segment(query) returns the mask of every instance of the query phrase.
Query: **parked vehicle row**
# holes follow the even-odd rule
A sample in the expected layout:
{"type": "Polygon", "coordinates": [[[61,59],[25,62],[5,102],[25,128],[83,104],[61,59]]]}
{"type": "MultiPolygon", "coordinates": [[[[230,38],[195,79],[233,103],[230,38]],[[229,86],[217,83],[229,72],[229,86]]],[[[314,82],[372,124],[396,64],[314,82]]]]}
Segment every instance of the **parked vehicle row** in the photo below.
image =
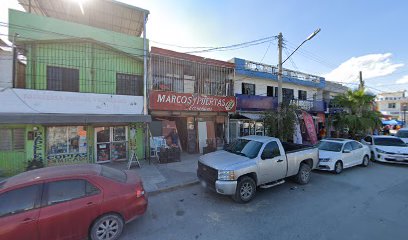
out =
{"type": "MultiPolygon", "coordinates": [[[[301,184],[307,184],[310,179],[311,171],[315,169],[329,171],[339,174],[345,169],[355,166],[367,167],[370,162],[370,158],[375,161],[398,163],[408,163],[408,146],[400,137],[374,135],[365,137],[361,142],[349,139],[331,138],[321,140],[317,147],[283,142],[276,138],[261,136],[247,136],[238,139],[225,149],[201,156],[198,163],[197,175],[202,185],[220,194],[231,196],[236,202],[247,203],[254,198],[257,188],[269,188],[284,183],[286,178],[291,177],[301,184]]],[[[399,136],[405,136],[404,128],[399,136]]]]}

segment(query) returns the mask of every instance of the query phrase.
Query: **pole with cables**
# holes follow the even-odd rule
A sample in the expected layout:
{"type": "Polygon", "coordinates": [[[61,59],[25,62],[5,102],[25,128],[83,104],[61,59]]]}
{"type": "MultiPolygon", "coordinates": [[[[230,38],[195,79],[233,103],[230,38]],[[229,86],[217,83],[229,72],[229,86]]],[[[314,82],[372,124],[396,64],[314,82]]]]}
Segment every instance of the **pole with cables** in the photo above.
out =
{"type": "Polygon", "coordinates": [[[282,52],[283,40],[283,36],[281,32],[280,32],[278,36],[278,95],[278,107],[280,106],[283,100],[282,91],[282,74],[283,70],[282,69],[282,52]]]}

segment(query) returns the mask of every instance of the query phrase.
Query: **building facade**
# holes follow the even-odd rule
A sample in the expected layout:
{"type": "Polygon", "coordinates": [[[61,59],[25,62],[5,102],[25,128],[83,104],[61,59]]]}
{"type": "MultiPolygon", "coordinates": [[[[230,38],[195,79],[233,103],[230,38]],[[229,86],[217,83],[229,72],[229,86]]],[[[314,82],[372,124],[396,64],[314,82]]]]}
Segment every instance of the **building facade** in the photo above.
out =
{"type": "Polygon", "coordinates": [[[145,72],[144,64],[147,40],[141,37],[149,11],[113,1],[88,1],[81,10],[75,1],[51,1],[36,0],[27,5],[27,1],[20,1],[27,13],[9,9],[9,36],[18,36],[14,39],[21,56],[26,63],[24,86],[3,89],[0,93],[0,102],[5,105],[0,109],[0,168],[6,176],[24,171],[29,160],[41,161],[45,166],[80,163],[101,163],[128,159],[133,152],[140,158],[145,158],[146,123],[150,122],[150,116],[144,114],[144,87],[143,80],[145,72]],[[66,9],[71,11],[61,11],[61,5],[66,9]]]}
{"type": "Polygon", "coordinates": [[[394,119],[402,121],[406,121],[406,116],[408,109],[408,94],[406,90],[401,90],[403,91],[389,92],[381,93],[377,94],[376,98],[376,102],[377,110],[381,112],[384,116],[386,118],[390,119],[394,119]]]}
{"type": "MultiPolygon", "coordinates": [[[[262,120],[262,113],[269,110],[276,109],[278,105],[277,92],[278,94],[278,82],[277,77],[278,70],[276,66],[264,64],[238,58],[234,58],[233,61],[235,65],[234,92],[237,98],[237,113],[230,116],[230,139],[234,139],[241,136],[250,135],[264,135],[265,131],[264,124],[262,120]]],[[[323,91],[325,84],[325,78],[287,69],[283,69],[282,83],[283,102],[289,104],[294,104],[313,115],[317,129],[320,125],[324,124],[326,104],[323,100],[323,91]]]]}
{"type": "Polygon", "coordinates": [[[227,141],[228,135],[228,112],[235,112],[236,102],[233,92],[233,85],[234,65],[233,63],[204,58],[188,54],[176,52],[164,49],[152,47],[150,55],[149,102],[149,109],[153,120],[151,126],[152,135],[166,137],[173,129],[177,130],[180,141],[181,150],[185,152],[194,153],[198,152],[202,153],[206,151],[205,148],[220,148],[227,141]]]}

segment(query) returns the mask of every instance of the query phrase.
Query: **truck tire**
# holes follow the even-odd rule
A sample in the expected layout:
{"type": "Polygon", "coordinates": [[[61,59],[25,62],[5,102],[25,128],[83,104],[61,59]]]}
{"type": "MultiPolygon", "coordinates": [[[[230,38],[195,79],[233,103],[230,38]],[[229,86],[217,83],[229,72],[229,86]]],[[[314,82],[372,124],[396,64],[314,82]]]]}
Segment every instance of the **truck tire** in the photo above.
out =
{"type": "Polygon", "coordinates": [[[299,168],[299,172],[296,174],[294,178],[297,183],[303,185],[307,184],[310,180],[311,167],[307,164],[305,163],[301,163],[299,168]]]}
{"type": "Polygon", "coordinates": [[[246,176],[243,176],[239,181],[237,185],[236,193],[232,197],[235,202],[240,203],[247,203],[251,201],[254,197],[256,193],[256,184],[254,180],[250,177],[246,176]]]}

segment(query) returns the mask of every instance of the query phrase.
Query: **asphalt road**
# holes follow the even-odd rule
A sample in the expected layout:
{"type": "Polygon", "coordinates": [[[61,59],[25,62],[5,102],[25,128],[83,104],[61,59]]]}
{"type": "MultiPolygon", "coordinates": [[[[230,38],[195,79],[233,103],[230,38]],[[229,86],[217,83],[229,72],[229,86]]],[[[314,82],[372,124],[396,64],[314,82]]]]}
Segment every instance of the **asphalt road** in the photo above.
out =
{"type": "Polygon", "coordinates": [[[342,239],[376,239],[387,240],[407,239],[408,227],[408,166],[403,166],[372,163],[367,168],[359,167],[347,169],[339,175],[318,171],[313,173],[311,181],[308,185],[301,186],[289,181],[277,187],[259,191],[253,201],[244,205],[234,203],[230,198],[213,193],[197,185],[150,197],[149,208],[145,215],[127,225],[123,234],[121,240],[157,240],[224,239],[308,239],[313,240],[342,239]]]}

